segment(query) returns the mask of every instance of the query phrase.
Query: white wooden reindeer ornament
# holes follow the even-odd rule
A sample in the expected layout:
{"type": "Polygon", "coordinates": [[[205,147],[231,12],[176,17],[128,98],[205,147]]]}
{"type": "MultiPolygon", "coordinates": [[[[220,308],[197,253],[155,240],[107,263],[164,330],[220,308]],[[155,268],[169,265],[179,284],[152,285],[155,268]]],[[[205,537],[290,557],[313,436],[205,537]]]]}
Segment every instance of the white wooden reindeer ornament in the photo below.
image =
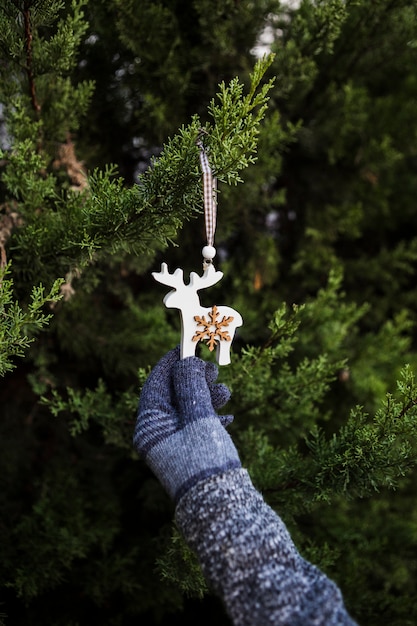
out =
{"type": "Polygon", "coordinates": [[[196,272],[191,272],[189,285],[184,283],[183,270],[178,268],[174,273],[170,274],[166,263],[162,263],[160,273],[153,272],[153,277],[159,282],[174,288],[165,296],[163,301],[167,308],[175,308],[180,310],[182,326],[181,341],[181,358],[194,356],[198,341],[206,342],[211,352],[216,347],[216,359],[220,366],[230,364],[230,349],[235,329],[243,324],[242,316],[233,309],[227,306],[213,306],[209,309],[200,305],[198,291],[216,284],[222,278],[223,273],[215,270],[213,264],[208,264],[201,277],[196,272]]]}
{"type": "Polygon", "coordinates": [[[194,356],[197,344],[201,341],[206,343],[211,351],[216,347],[216,358],[219,365],[226,365],[230,363],[230,352],[231,344],[236,328],[244,324],[241,315],[232,308],[225,306],[214,306],[208,308],[201,306],[198,294],[199,290],[212,286],[221,280],[223,273],[214,269],[213,261],[217,251],[213,247],[217,213],[216,200],[216,180],[213,176],[201,138],[196,142],[200,150],[200,161],[203,174],[204,192],[204,207],[207,242],[202,251],[203,257],[203,276],[191,271],[189,284],[184,283],[183,270],[178,268],[170,275],[166,262],[161,264],[161,272],[153,272],[153,276],[158,282],[174,288],[165,297],[163,301],[167,308],[175,308],[180,310],[182,326],[181,333],[181,358],[194,356]]]}

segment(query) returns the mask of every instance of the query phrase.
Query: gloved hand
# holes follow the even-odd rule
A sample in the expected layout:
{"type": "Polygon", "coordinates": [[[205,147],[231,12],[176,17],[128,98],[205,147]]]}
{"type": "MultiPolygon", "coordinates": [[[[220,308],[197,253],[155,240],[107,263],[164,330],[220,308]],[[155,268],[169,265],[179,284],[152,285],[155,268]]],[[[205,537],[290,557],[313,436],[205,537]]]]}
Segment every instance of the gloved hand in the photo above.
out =
{"type": "Polygon", "coordinates": [[[222,407],[230,397],[230,393],[225,385],[215,383],[217,376],[217,367],[211,363],[207,363],[196,357],[189,357],[180,361],[178,347],[164,356],[152,371],[143,388],[140,399],[138,414],[134,437],[134,445],[163,485],[171,497],[177,502],[191,487],[204,478],[241,466],[238,454],[232,440],[224,427],[232,421],[232,416],[218,416],[215,411],[222,407]]]}

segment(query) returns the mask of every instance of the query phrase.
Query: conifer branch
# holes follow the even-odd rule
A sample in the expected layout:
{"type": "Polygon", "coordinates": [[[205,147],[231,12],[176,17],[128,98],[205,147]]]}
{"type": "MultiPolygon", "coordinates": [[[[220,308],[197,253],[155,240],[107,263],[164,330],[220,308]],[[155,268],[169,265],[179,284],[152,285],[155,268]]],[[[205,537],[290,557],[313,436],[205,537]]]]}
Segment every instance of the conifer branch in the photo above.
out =
{"type": "MultiPolygon", "coordinates": [[[[6,212],[0,219],[0,272],[6,268],[7,262],[6,244],[11,235],[12,231],[14,227],[23,225],[19,215],[16,211],[11,211],[9,207],[6,205],[6,212]]],[[[0,289],[2,283],[0,279],[0,289]]]]}
{"type": "Polygon", "coordinates": [[[397,420],[401,420],[404,416],[408,414],[409,412],[413,407],[417,406],[417,398],[411,398],[407,404],[403,406],[400,412],[396,418],[397,420]]]}
{"type": "Polygon", "coordinates": [[[33,39],[30,16],[30,8],[27,2],[24,3],[23,11],[25,38],[26,64],[26,70],[28,81],[29,93],[32,106],[39,119],[41,108],[37,98],[33,69],[33,53],[32,49],[33,39]]]}

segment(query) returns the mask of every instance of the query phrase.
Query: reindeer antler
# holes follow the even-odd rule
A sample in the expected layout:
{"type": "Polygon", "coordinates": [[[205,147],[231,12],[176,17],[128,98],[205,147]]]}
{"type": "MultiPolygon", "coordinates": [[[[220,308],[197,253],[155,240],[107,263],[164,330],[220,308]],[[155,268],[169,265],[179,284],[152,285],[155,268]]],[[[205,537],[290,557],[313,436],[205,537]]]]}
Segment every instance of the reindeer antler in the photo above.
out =
{"type": "Polygon", "coordinates": [[[223,276],[223,272],[215,270],[213,265],[211,263],[205,270],[202,276],[200,276],[195,272],[191,272],[190,277],[190,285],[193,289],[197,291],[201,289],[209,287],[215,284],[220,281],[223,276]]]}
{"type": "Polygon", "coordinates": [[[161,263],[161,272],[153,272],[152,275],[154,279],[162,284],[173,287],[177,289],[182,286],[184,286],[183,270],[179,268],[172,274],[169,273],[167,263],[161,263]]]}

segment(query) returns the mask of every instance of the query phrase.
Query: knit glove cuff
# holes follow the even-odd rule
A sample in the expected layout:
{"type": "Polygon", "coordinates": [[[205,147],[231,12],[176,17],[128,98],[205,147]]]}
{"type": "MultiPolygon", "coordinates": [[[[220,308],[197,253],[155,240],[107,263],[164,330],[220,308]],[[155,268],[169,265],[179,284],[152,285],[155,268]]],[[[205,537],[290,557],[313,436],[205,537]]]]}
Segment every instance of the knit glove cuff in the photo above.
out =
{"type": "Polygon", "coordinates": [[[176,504],[186,492],[200,481],[228,470],[241,467],[241,463],[235,446],[230,436],[221,424],[218,417],[209,417],[191,422],[164,441],[152,447],[147,456],[146,461],[176,504]]]}

